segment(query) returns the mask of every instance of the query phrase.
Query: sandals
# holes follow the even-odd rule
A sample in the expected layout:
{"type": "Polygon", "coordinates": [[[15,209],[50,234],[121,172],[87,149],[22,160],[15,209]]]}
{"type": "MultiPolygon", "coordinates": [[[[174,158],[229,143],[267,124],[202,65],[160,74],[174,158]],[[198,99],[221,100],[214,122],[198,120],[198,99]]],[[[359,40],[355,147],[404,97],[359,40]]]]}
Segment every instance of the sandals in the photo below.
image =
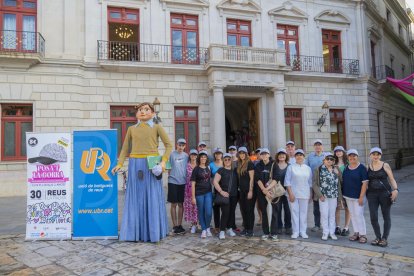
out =
{"type": "Polygon", "coordinates": [[[359,235],[359,243],[363,243],[361,244],[366,243],[367,243],[367,237],[365,235],[361,235],[360,237],[359,235]]]}
{"type": "Polygon", "coordinates": [[[359,233],[354,233],[350,238],[349,236],[349,240],[352,241],[358,241],[359,239],[359,233]]]}
{"type": "Polygon", "coordinates": [[[387,247],[388,243],[386,239],[381,239],[378,244],[378,246],[383,247],[387,247]]]}
{"type": "Polygon", "coordinates": [[[376,246],[378,246],[381,240],[377,238],[378,239],[373,240],[371,243],[371,245],[376,246]]]}

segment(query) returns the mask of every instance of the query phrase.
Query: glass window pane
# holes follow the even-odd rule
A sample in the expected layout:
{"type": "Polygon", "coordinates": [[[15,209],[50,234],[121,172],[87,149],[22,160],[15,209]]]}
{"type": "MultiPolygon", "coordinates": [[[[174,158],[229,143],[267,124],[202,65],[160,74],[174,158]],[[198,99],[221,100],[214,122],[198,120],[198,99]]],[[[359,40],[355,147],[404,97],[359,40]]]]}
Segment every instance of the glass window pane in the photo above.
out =
{"type": "Polygon", "coordinates": [[[16,123],[14,122],[5,122],[5,126],[4,131],[5,131],[4,136],[5,137],[4,142],[4,152],[6,157],[16,156],[16,143],[15,145],[16,137],[16,128],[15,130],[16,123]]]}
{"type": "Polygon", "coordinates": [[[301,123],[296,123],[292,124],[294,125],[294,139],[295,143],[301,147],[302,143],[301,138],[301,123]]]}
{"type": "Polygon", "coordinates": [[[176,142],[179,138],[185,137],[184,134],[185,136],[184,129],[184,122],[176,122],[175,125],[175,138],[176,142]]]}
{"type": "Polygon", "coordinates": [[[338,141],[340,145],[346,146],[345,143],[345,126],[343,122],[337,124],[338,134],[339,141],[338,141]]]}
{"type": "Polygon", "coordinates": [[[3,48],[8,49],[16,49],[17,36],[16,35],[16,15],[14,14],[4,14],[3,17],[3,30],[4,28],[2,40],[3,48]]]}
{"type": "Polygon", "coordinates": [[[31,132],[32,130],[32,122],[22,122],[21,125],[21,151],[20,155],[22,156],[26,156],[26,132],[31,132]]]}
{"type": "Polygon", "coordinates": [[[114,19],[121,19],[121,13],[119,12],[110,12],[110,17],[114,19]]]}
{"type": "Polygon", "coordinates": [[[11,6],[16,7],[16,2],[18,1],[14,0],[4,0],[3,2],[5,6],[11,6]]]}
{"type": "Polygon", "coordinates": [[[22,37],[23,49],[31,51],[35,50],[36,44],[36,36],[35,32],[36,28],[36,17],[34,16],[23,16],[23,30],[22,37]]]}
{"type": "Polygon", "coordinates": [[[191,118],[196,118],[197,116],[197,111],[195,110],[188,110],[188,117],[191,118]]]}
{"type": "Polygon", "coordinates": [[[227,29],[230,30],[236,30],[236,24],[234,23],[228,23],[227,25],[227,29]]]}
{"type": "Polygon", "coordinates": [[[196,20],[192,19],[187,19],[186,21],[186,25],[191,26],[196,26],[197,23],[196,20]]]}
{"type": "Polygon", "coordinates": [[[277,30],[277,34],[280,35],[284,35],[285,33],[285,29],[279,28],[277,30]]]}
{"type": "Polygon", "coordinates": [[[111,116],[114,117],[121,117],[122,115],[121,116],[122,112],[122,109],[111,109],[111,116]]]}
{"type": "Polygon", "coordinates": [[[121,150],[123,142],[122,137],[122,123],[120,122],[112,122],[112,129],[116,129],[117,131],[117,136],[118,146],[117,144],[118,154],[119,154],[121,150]]]}
{"type": "Polygon", "coordinates": [[[197,33],[195,32],[187,32],[187,47],[193,47],[193,48],[197,47],[197,33]]]}
{"type": "Polygon", "coordinates": [[[131,108],[127,109],[127,117],[136,118],[136,110],[134,108],[131,108]]]}
{"type": "Polygon", "coordinates": [[[25,8],[34,9],[36,8],[36,3],[34,2],[24,1],[23,3],[23,7],[25,8]]]}
{"type": "Polygon", "coordinates": [[[277,41],[278,49],[285,49],[285,41],[283,40],[279,40],[277,41]]]}
{"type": "Polygon", "coordinates": [[[339,45],[336,45],[332,47],[332,52],[334,60],[335,59],[340,59],[339,49],[339,45]]]}
{"type": "Polygon", "coordinates": [[[173,30],[172,35],[172,41],[174,46],[182,46],[182,31],[177,30],[173,30]]]}
{"type": "Polygon", "coordinates": [[[331,37],[333,41],[334,40],[337,41],[339,37],[338,36],[337,34],[333,34],[331,37]]]}
{"type": "Polygon", "coordinates": [[[240,30],[243,31],[249,31],[249,26],[247,25],[240,25],[240,30]]]}
{"type": "Polygon", "coordinates": [[[288,35],[291,36],[295,36],[296,34],[296,30],[288,30],[288,35]]]}
{"type": "Polygon", "coordinates": [[[286,140],[293,140],[291,139],[290,130],[290,125],[289,123],[285,123],[285,130],[286,140]]]}
{"type": "Polygon", "coordinates": [[[129,20],[133,20],[136,21],[137,19],[137,15],[136,14],[132,14],[128,13],[127,15],[127,19],[129,20]]]}
{"type": "Polygon", "coordinates": [[[233,46],[237,45],[237,39],[235,35],[228,35],[227,39],[228,41],[228,45],[232,45],[233,46]]]}
{"type": "Polygon", "coordinates": [[[178,18],[172,18],[172,24],[181,25],[182,23],[182,19],[178,18]]]}
{"type": "Polygon", "coordinates": [[[293,55],[297,55],[297,50],[296,45],[297,47],[296,41],[289,41],[289,49],[291,57],[293,55]]]}
{"type": "Polygon", "coordinates": [[[189,122],[188,125],[188,137],[187,141],[189,148],[190,149],[197,148],[197,123],[195,122],[189,122]]]}
{"type": "Polygon", "coordinates": [[[241,46],[246,46],[246,47],[250,46],[250,37],[242,36],[241,39],[241,46]]]}
{"type": "Polygon", "coordinates": [[[175,109],[175,114],[176,118],[184,118],[184,110],[177,109],[176,111],[175,109]]]}

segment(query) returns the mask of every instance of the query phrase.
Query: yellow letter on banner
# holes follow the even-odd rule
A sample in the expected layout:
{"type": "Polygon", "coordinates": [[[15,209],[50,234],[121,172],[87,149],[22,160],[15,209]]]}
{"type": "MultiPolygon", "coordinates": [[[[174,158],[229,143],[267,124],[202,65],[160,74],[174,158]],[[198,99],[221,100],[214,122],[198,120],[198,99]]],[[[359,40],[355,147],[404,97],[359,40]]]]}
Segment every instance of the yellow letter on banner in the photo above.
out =
{"type": "Polygon", "coordinates": [[[96,170],[105,181],[109,181],[110,179],[107,173],[108,173],[110,166],[110,159],[109,157],[102,149],[98,148],[92,148],[88,151],[83,151],[80,166],[82,171],[86,174],[93,174],[95,170],[96,170]],[[101,160],[101,164],[97,167],[97,160],[101,160]]]}

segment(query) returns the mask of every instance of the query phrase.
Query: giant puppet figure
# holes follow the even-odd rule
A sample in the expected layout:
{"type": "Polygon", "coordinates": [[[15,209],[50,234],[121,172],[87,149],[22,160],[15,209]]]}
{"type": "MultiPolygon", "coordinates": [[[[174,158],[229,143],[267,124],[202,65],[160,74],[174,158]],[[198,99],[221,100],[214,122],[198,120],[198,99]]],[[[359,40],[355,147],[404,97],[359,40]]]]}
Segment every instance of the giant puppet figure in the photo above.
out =
{"type": "Polygon", "coordinates": [[[163,171],[172,149],[172,145],[168,136],[162,126],[154,122],[154,108],[152,104],[145,102],[136,106],[137,111],[136,116],[138,120],[137,124],[129,127],[124,141],[117,166],[111,172],[116,173],[122,166],[126,156],[129,152],[128,177],[128,181],[123,212],[120,234],[120,240],[131,241],[158,242],[168,234],[168,225],[163,187],[161,177],[157,178],[147,164],[147,157],[159,155],[158,151],[159,139],[160,137],[165,147],[165,151],[160,164],[163,171]]]}

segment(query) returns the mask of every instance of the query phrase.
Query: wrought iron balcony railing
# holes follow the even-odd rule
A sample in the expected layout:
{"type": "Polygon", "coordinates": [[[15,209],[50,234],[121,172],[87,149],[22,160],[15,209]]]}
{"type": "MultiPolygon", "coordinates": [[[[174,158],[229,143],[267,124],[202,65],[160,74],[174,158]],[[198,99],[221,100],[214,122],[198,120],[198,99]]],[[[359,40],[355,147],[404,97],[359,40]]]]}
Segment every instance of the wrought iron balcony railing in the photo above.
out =
{"type": "Polygon", "coordinates": [[[359,75],[359,60],[351,59],[340,59],[336,58],[332,59],[321,57],[315,56],[311,56],[293,55],[286,57],[286,64],[291,67],[293,71],[313,72],[330,73],[334,73],[354,75],[359,75]]]}
{"type": "Polygon", "coordinates": [[[44,57],[45,49],[45,41],[42,35],[38,32],[15,31],[13,30],[0,30],[0,54],[9,53],[38,53],[42,57],[44,57]]]}
{"type": "Polygon", "coordinates": [[[113,41],[106,41],[98,40],[98,60],[105,61],[105,60],[116,61],[150,62],[159,63],[184,64],[192,64],[194,65],[205,64],[208,58],[208,49],[197,47],[187,47],[166,45],[152,44],[137,43],[113,41]]]}
{"type": "Polygon", "coordinates": [[[376,66],[372,71],[372,75],[375,79],[379,80],[383,80],[387,78],[388,77],[395,78],[394,70],[388,66],[386,65],[379,65],[381,66],[376,66]]]}

